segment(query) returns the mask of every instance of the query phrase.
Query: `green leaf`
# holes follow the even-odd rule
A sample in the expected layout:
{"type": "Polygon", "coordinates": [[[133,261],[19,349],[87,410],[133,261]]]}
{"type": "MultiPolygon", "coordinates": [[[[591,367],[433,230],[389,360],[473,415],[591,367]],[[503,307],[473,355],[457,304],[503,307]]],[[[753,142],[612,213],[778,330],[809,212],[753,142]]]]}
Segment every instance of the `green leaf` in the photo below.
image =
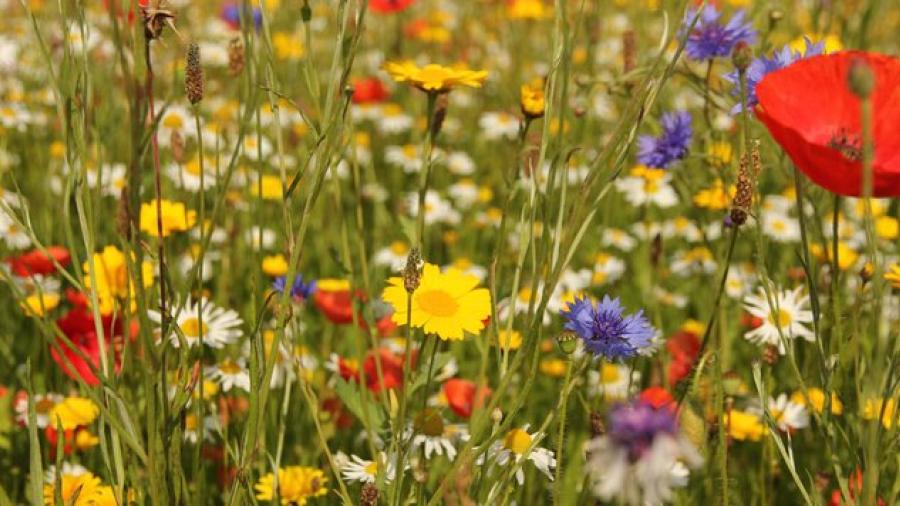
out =
{"type": "Polygon", "coordinates": [[[381,408],[379,403],[366,403],[365,408],[360,401],[360,394],[358,384],[348,382],[342,379],[338,379],[335,390],[340,399],[349,410],[360,420],[367,420],[372,424],[373,428],[381,427],[386,419],[385,414],[381,408]]]}

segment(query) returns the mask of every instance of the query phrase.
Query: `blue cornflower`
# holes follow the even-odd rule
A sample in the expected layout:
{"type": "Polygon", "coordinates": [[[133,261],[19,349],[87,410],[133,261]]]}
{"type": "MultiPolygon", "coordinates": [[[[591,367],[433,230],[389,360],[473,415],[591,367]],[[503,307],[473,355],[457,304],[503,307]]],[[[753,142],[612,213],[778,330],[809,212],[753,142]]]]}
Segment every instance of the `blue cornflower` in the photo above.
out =
{"type": "Polygon", "coordinates": [[[567,304],[567,309],[560,313],[566,320],[564,328],[573,332],[581,338],[588,349],[596,356],[602,356],[610,360],[628,359],[637,355],[640,350],[650,346],[655,335],[655,330],[644,316],[642,310],[630,315],[625,315],[623,307],[618,298],[612,299],[607,295],[596,306],[587,298],[576,298],[575,301],[567,304]]]}
{"type": "MultiPolygon", "coordinates": [[[[306,300],[316,291],[316,284],[314,280],[307,282],[303,281],[302,275],[298,275],[294,278],[290,295],[294,298],[306,300]]],[[[283,275],[275,279],[272,286],[273,290],[283,293],[285,289],[286,279],[283,275]]]]}
{"type": "MultiPolygon", "coordinates": [[[[794,51],[787,45],[780,50],[774,52],[771,57],[761,56],[754,59],[748,67],[745,76],[747,88],[747,106],[751,109],[757,105],[756,87],[767,74],[786,67],[798,60],[823,54],[825,45],[824,40],[813,44],[808,38],[804,38],[806,47],[804,52],[794,51]]],[[[735,70],[722,77],[734,85],[732,95],[740,97],[740,84],[738,72],[735,70]]],[[[738,103],[731,109],[732,115],[742,112],[742,105],[739,98],[738,103]]]]}
{"type": "Polygon", "coordinates": [[[649,167],[663,169],[667,168],[674,162],[682,159],[687,155],[693,132],[692,125],[692,119],[689,113],[685,111],[668,112],[662,116],[661,123],[663,130],[662,136],[657,137],[643,135],[638,138],[638,152],[637,156],[638,162],[649,167]]]}
{"type": "Polygon", "coordinates": [[[677,422],[674,410],[666,408],[656,408],[644,402],[638,401],[627,404],[616,406],[608,413],[608,435],[617,446],[627,451],[629,458],[632,462],[639,460],[652,446],[657,436],[661,434],[674,436],[677,432],[677,422]]]}
{"type": "MultiPolygon", "coordinates": [[[[240,11],[241,7],[235,3],[228,3],[223,6],[220,13],[220,18],[231,27],[234,29],[240,29],[240,11]]],[[[258,29],[262,26],[262,12],[258,7],[253,9],[252,15],[255,28],[258,29]]]]}
{"type": "MultiPolygon", "coordinates": [[[[710,60],[715,58],[729,56],[738,42],[745,42],[752,45],[756,41],[757,33],[745,19],[745,14],[743,10],[737,10],[727,24],[720,24],[721,13],[712,5],[706,5],[702,11],[699,18],[688,36],[685,51],[689,59],[700,61],[710,60]]],[[[687,28],[696,15],[696,11],[692,9],[687,14],[683,30],[687,28]]]]}

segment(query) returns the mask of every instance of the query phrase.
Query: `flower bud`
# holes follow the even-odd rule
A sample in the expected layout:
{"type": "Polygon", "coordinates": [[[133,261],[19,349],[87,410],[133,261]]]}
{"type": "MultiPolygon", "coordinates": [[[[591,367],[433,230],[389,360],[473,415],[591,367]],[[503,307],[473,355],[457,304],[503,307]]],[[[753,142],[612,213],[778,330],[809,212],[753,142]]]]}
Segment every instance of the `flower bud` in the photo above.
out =
{"type": "Polygon", "coordinates": [[[570,331],[564,331],[557,335],[556,339],[560,349],[564,354],[571,355],[576,350],[577,346],[577,336],[574,332],[570,331]]]}
{"type": "Polygon", "coordinates": [[[753,58],[753,51],[749,44],[743,41],[741,41],[736,44],[732,53],[732,62],[740,74],[744,74],[752,62],[753,58]]]}
{"type": "Polygon", "coordinates": [[[869,65],[864,60],[857,58],[852,61],[848,75],[848,84],[852,93],[861,99],[866,99],[870,97],[875,86],[875,77],[869,65]]]}

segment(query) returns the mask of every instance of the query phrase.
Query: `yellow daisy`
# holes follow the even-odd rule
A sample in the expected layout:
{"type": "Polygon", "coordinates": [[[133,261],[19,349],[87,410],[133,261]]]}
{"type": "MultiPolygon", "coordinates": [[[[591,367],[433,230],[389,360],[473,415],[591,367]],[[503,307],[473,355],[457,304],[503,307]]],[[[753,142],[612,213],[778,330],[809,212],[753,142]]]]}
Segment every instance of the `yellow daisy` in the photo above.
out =
{"type": "MultiPolygon", "coordinates": [[[[282,505],[293,505],[302,506],[307,504],[308,499],[325,495],[328,489],[324,486],[328,479],[321,470],[315,468],[303,466],[290,466],[278,471],[278,495],[282,505]]],[[[275,497],[274,476],[271,472],[261,478],[254,487],[257,492],[256,498],[260,500],[271,500],[275,497]]]]}
{"type": "MultiPolygon", "coordinates": [[[[165,238],[173,232],[189,230],[196,223],[196,212],[191,210],[187,210],[184,204],[163,199],[160,204],[160,208],[162,215],[162,234],[165,238]]],[[[157,219],[157,205],[156,201],[141,204],[140,219],[140,229],[151,236],[156,237],[159,233],[159,229],[157,219]]]]}
{"type": "MultiPolygon", "coordinates": [[[[442,273],[437,265],[425,264],[419,286],[412,295],[411,316],[410,324],[414,327],[423,327],[426,333],[438,335],[442,340],[462,340],[465,332],[476,333],[484,328],[484,321],[490,314],[490,294],[486,288],[477,288],[479,281],[476,276],[466,274],[455,268],[450,268],[442,273]]],[[[392,317],[393,322],[404,326],[407,322],[407,295],[402,277],[393,277],[388,280],[389,286],[385,288],[382,296],[384,301],[392,305],[395,311],[392,317]]]]}
{"type": "Polygon", "coordinates": [[[428,64],[423,67],[419,67],[411,61],[402,62],[388,62],[384,64],[384,70],[388,72],[395,81],[408,83],[424,91],[441,93],[450,91],[453,87],[462,86],[480,88],[489,73],[484,70],[471,70],[463,66],[453,67],[447,67],[436,64],[428,64]]]}

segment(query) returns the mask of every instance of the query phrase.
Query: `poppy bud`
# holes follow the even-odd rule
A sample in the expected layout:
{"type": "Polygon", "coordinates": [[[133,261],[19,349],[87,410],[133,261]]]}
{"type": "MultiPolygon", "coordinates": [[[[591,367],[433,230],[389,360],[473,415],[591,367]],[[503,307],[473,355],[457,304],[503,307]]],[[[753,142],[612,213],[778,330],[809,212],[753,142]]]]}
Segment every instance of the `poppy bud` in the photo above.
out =
{"type": "Polygon", "coordinates": [[[751,63],[753,58],[753,51],[749,44],[743,41],[741,41],[736,44],[732,53],[732,62],[739,73],[744,74],[751,63]]]}
{"type": "Polygon", "coordinates": [[[869,98],[875,86],[875,77],[869,65],[864,60],[857,58],[852,61],[850,67],[848,75],[848,82],[849,88],[854,95],[861,99],[865,99],[869,98]]]}
{"type": "Polygon", "coordinates": [[[568,355],[572,354],[576,350],[577,344],[577,337],[575,333],[570,331],[563,331],[556,337],[560,350],[564,353],[568,355]]]}

